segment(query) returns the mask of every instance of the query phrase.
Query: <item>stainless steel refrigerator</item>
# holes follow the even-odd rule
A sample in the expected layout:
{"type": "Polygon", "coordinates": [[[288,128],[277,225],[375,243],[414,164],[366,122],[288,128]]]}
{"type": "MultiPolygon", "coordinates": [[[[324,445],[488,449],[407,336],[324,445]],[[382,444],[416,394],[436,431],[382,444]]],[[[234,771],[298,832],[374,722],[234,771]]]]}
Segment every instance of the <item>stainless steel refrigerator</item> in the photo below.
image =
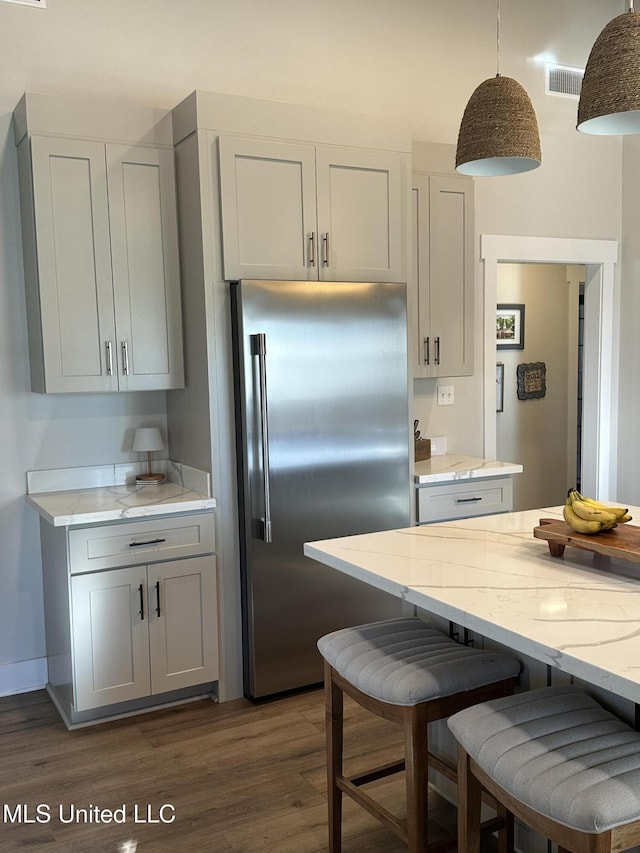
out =
{"type": "Polygon", "coordinates": [[[231,284],[236,412],[245,695],[259,698],[322,682],[322,660],[315,645],[320,636],[338,628],[400,614],[400,601],[303,556],[303,542],[406,526],[410,520],[409,418],[408,403],[406,288],[404,284],[339,282],[335,283],[247,280],[231,284]]]}

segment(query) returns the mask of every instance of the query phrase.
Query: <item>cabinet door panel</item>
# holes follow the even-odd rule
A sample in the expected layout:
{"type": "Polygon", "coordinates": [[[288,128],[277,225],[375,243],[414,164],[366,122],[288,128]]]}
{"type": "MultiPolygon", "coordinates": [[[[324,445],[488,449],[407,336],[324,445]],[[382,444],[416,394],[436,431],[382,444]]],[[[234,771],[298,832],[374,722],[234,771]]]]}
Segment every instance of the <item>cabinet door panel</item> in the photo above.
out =
{"type": "Polygon", "coordinates": [[[472,234],[472,198],[470,181],[433,177],[430,180],[430,248],[429,252],[430,280],[430,319],[431,333],[434,344],[434,361],[431,375],[440,376],[470,375],[473,371],[473,279],[472,234]],[[439,364],[434,363],[437,355],[439,364]]]}
{"type": "Polygon", "coordinates": [[[429,273],[429,177],[414,175],[412,195],[412,218],[413,252],[412,256],[414,292],[415,296],[410,317],[411,337],[413,344],[410,348],[410,358],[414,368],[413,373],[414,377],[427,378],[431,376],[432,339],[430,330],[429,273]]]}
{"type": "Polygon", "coordinates": [[[36,227],[41,320],[46,392],[116,390],[117,375],[107,376],[106,343],[115,341],[107,192],[104,147],[101,143],[34,136],[31,141],[34,209],[36,227]]]}
{"type": "Polygon", "coordinates": [[[150,692],[148,614],[146,610],[146,567],[138,567],[74,576],[71,581],[73,651],[75,675],[75,710],[80,711],[147,696],[150,692]]]}
{"type": "Polygon", "coordinates": [[[216,581],[215,557],[209,556],[149,566],[150,616],[150,648],[152,691],[158,693],[216,680],[218,676],[216,581]]]}
{"type": "Polygon", "coordinates": [[[474,262],[473,251],[473,181],[469,178],[413,175],[413,283],[415,288],[411,316],[414,377],[440,377],[473,375],[474,262]]]}
{"type": "Polygon", "coordinates": [[[318,229],[320,241],[327,235],[328,245],[321,248],[320,277],[325,280],[404,281],[403,247],[402,164],[400,156],[392,153],[318,147],[316,155],[318,204],[318,229]]]}
{"type": "Polygon", "coordinates": [[[107,145],[107,156],[116,321],[121,390],[149,390],[183,386],[182,340],[180,323],[181,309],[180,303],[173,155],[169,150],[107,145]]]}
{"type": "Polygon", "coordinates": [[[317,277],[317,264],[310,253],[309,235],[315,232],[315,159],[313,146],[220,136],[219,149],[224,279],[259,278],[293,280],[311,280],[317,277]]]}

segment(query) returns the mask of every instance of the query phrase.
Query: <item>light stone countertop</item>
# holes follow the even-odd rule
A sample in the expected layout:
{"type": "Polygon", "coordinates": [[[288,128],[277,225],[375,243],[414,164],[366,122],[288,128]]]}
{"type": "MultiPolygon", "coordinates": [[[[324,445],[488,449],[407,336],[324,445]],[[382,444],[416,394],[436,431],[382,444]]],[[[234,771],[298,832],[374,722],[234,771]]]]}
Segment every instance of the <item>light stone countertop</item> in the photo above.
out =
{"type": "Polygon", "coordinates": [[[505,476],[523,472],[522,464],[498,461],[460,455],[446,454],[434,456],[427,460],[414,463],[414,482],[420,485],[454,482],[459,480],[505,476]]]}
{"type": "Polygon", "coordinates": [[[214,508],[216,504],[215,498],[203,496],[175,482],[166,482],[160,485],[122,485],[32,494],[26,495],[26,502],[53,526],[73,526],[190,512],[214,508]]]}
{"type": "MultiPolygon", "coordinates": [[[[304,544],[304,554],[447,620],[451,620],[509,648],[632,701],[640,704],[640,565],[599,556],[568,546],[562,558],[552,558],[546,541],[533,538],[533,530],[544,517],[562,519],[562,508],[557,507],[474,518],[304,544]]],[[[629,507],[631,514],[640,521],[640,507],[629,507]]]]}

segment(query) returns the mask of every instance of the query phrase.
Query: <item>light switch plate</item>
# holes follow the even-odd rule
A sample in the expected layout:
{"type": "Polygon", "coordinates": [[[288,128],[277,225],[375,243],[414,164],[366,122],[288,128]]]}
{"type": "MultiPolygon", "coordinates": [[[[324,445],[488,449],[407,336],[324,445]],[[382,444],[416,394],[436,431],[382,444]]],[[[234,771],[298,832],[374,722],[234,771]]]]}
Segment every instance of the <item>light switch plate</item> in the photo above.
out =
{"type": "Polygon", "coordinates": [[[437,385],[437,406],[446,406],[454,404],[454,386],[450,385],[437,385]]]}

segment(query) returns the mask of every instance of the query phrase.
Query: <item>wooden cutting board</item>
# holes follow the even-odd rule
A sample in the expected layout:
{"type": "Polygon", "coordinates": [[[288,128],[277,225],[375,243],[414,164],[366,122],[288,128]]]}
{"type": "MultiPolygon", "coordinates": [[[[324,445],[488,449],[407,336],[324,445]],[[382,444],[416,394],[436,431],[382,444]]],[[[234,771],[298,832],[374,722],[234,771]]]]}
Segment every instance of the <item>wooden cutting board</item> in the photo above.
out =
{"type": "Polygon", "coordinates": [[[566,522],[554,519],[540,519],[539,526],[535,527],[533,533],[535,538],[547,540],[551,555],[555,557],[562,557],[566,546],[575,547],[611,557],[636,563],[640,563],[640,527],[627,524],[619,525],[611,530],[591,535],[581,534],[574,531],[566,522]]]}

